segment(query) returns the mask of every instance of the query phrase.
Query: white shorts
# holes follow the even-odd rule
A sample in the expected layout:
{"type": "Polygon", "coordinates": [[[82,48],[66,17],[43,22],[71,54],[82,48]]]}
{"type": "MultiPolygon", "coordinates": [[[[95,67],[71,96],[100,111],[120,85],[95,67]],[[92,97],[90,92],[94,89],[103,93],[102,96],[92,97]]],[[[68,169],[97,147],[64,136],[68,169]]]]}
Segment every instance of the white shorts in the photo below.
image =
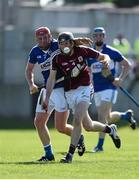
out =
{"type": "Polygon", "coordinates": [[[102,101],[110,102],[114,104],[116,103],[118,92],[117,90],[107,89],[108,90],[104,90],[99,92],[95,92],[94,95],[95,104],[96,106],[100,106],[102,101]]]}
{"type": "Polygon", "coordinates": [[[75,110],[75,109],[77,105],[78,104],[83,101],[87,102],[89,106],[90,102],[90,97],[91,87],[89,86],[81,86],[76,89],[71,90],[67,92],[65,92],[66,97],[69,107],[72,111],[74,114],[75,110]]]}
{"type": "MultiPolygon", "coordinates": [[[[55,88],[57,89],[53,89],[53,90],[50,97],[48,108],[48,113],[51,113],[54,109],[59,112],[64,112],[68,110],[67,102],[65,96],[64,89],[62,88],[55,88]]],[[[46,112],[42,107],[41,102],[41,98],[44,93],[44,97],[46,94],[46,89],[44,88],[42,89],[41,90],[40,95],[39,95],[37,104],[36,108],[36,112],[46,112]]]]}

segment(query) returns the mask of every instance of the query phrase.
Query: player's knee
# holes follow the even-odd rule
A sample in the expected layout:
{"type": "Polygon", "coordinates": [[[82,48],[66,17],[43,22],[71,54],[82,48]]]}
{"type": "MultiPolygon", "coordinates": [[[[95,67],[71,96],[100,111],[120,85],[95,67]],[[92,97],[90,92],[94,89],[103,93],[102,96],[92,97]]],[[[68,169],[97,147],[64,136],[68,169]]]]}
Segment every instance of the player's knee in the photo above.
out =
{"type": "Polygon", "coordinates": [[[88,125],[85,125],[83,126],[86,131],[88,132],[92,131],[92,127],[88,125]]]}
{"type": "Polygon", "coordinates": [[[34,123],[35,127],[40,128],[44,126],[45,125],[45,121],[43,119],[36,117],[35,116],[34,123]]]}
{"type": "Polygon", "coordinates": [[[63,133],[67,132],[66,131],[64,127],[59,127],[57,128],[56,128],[58,132],[63,133]]]}
{"type": "Polygon", "coordinates": [[[63,133],[65,133],[65,126],[60,124],[57,124],[56,122],[55,127],[56,128],[58,132],[63,133]]]}
{"type": "Polygon", "coordinates": [[[83,121],[83,128],[87,131],[89,132],[94,130],[94,126],[92,122],[93,121],[83,121]]]}

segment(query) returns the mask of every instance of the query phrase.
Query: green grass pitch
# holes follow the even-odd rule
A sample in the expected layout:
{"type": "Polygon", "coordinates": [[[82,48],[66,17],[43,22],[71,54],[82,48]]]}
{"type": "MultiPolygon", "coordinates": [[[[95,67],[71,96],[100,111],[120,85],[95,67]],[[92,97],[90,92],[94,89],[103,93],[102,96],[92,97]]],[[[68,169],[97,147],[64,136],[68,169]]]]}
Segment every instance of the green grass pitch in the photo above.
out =
{"type": "Polygon", "coordinates": [[[116,149],[113,144],[111,138],[107,135],[104,147],[104,152],[95,154],[91,153],[92,147],[94,147],[97,141],[97,133],[89,133],[84,131],[85,140],[86,146],[86,152],[83,157],[79,157],[76,152],[72,164],[62,164],[58,162],[63,156],[63,155],[68,149],[70,138],[52,129],[51,132],[50,130],[55,157],[55,162],[43,163],[36,163],[35,160],[39,158],[43,154],[43,150],[37,134],[35,130],[0,130],[0,179],[96,179],[94,178],[103,179],[139,179],[139,128],[134,131],[128,127],[124,127],[119,129],[119,134],[122,141],[122,145],[121,149],[116,149]]]}

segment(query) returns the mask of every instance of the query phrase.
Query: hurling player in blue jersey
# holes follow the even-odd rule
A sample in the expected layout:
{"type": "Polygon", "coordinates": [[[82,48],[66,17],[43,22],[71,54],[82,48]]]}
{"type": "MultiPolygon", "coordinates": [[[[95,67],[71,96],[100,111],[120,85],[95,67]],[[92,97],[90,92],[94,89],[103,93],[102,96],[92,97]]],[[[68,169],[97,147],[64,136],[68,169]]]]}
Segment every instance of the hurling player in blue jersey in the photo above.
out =
{"type": "MultiPolygon", "coordinates": [[[[60,81],[55,84],[55,85],[49,104],[49,109],[47,112],[42,108],[41,99],[42,95],[47,93],[45,89],[42,89],[38,98],[38,100],[36,108],[36,114],[34,119],[34,123],[36,128],[38,132],[39,137],[43,145],[45,153],[45,155],[40,158],[39,161],[50,161],[54,160],[54,156],[53,153],[52,148],[49,131],[47,127],[47,123],[50,115],[53,110],[55,109],[55,126],[58,131],[65,134],[70,136],[73,129],[73,127],[69,124],[67,124],[67,121],[69,113],[67,107],[67,103],[65,99],[63,87],[63,83],[59,74],[57,72],[57,81],[60,81]]],[[[36,64],[39,64],[44,79],[44,83],[45,85],[49,76],[50,68],[50,64],[53,57],[55,55],[59,52],[57,40],[53,39],[50,30],[46,27],[41,27],[35,30],[35,35],[37,42],[37,43],[31,50],[29,54],[29,58],[26,67],[25,73],[29,88],[31,94],[38,92],[38,86],[35,84],[34,79],[34,69],[36,64]]],[[[81,157],[84,152],[85,150],[84,142],[84,138],[82,134],[81,136],[78,145],[78,153],[81,157]]],[[[84,42],[85,43],[90,43],[88,39],[77,38],[76,44],[84,42]]]]}
{"type": "MultiPolygon", "coordinates": [[[[105,78],[102,73],[103,66],[102,63],[101,63],[96,60],[94,61],[88,60],[88,64],[90,68],[92,75],[92,80],[94,87],[94,98],[97,109],[98,115],[98,120],[104,123],[108,123],[109,124],[114,122],[118,120],[123,120],[127,121],[130,125],[132,129],[136,129],[136,122],[133,118],[133,112],[132,110],[128,110],[125,112],[118,112],[116,111],[112,112],[112,104],[116,103],[117,95],[117,87],[121,85],[122,82],[126,77],[130,68],[130,64],[128,60],[117,50],[105,44],[105,39],[106,35],[105,30],[103,27],[95,27],[93,31],[93,40],[94,44],[93,48],[105,54],[109,55],[111,61],[109,65],[109,68],[114,77],[115,75],[115,66],[117,61],[122,68],[121,72],[118,78],[116,76],[113,82],[111,82],[107,79],[109,78],[105,78]]],[[[105,137],[105,133],[99,133],[99,137],[98,142],[96,146],[93,150],[93,152],[98,152],[103,151],[103,146],[105,137]]]]}

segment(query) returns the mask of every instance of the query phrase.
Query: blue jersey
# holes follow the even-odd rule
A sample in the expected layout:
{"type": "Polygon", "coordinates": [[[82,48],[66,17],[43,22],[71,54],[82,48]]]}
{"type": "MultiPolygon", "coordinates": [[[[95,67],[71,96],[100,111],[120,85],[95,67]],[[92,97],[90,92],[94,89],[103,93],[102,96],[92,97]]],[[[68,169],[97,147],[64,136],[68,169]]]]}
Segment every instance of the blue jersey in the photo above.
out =
{"type": "MultiPolygon", "coordinates": [[[[38,44],[32,48],[29,54],[29,57],[28,62],[34,64],[38,63],[40,66],[42,74],[44,79],[44,83],[46,84],[49,76],[50,70],[50,65],[53,58],[57,53],[59,53],[58,43],[57,41],[53,39],[51,43],[51,45],[49,49],[45,51],[39,48],[38,44]]],[[[63,82],[58,82],[60,83],[56,83],[54,88],[63,87],[63,82]]],[[[56,80],[57,80],[61,78],[63,76],[58,72],[57,71],[56,80]]]]}
{"type": "MultiPolygon", "coordinates": [[[[98,59],[93,59],[93,61],[92,62],[92,57],[91,59],[87,59],[88,66],[91,68],[91,72],[93,76],[92,77],[94,88],[94,92],[97,92],[108,89],[116,89],[116,88],[108,79],[103,76],[102,76],[101,72],[103,67],[103,64],[98,61],[96,60],[98,59]]],[[[101,52],[105,54],[109,55],[109,56],[111,60],[109,67],[109,68],[111,71],[113,75],[114,77],[115,75],[115,70],[116,62],[120,62],[125,59],[124,58],[120,52],[114,48],[112,48],[112,47],[105,44],[104,44],[101,52]]]]}

